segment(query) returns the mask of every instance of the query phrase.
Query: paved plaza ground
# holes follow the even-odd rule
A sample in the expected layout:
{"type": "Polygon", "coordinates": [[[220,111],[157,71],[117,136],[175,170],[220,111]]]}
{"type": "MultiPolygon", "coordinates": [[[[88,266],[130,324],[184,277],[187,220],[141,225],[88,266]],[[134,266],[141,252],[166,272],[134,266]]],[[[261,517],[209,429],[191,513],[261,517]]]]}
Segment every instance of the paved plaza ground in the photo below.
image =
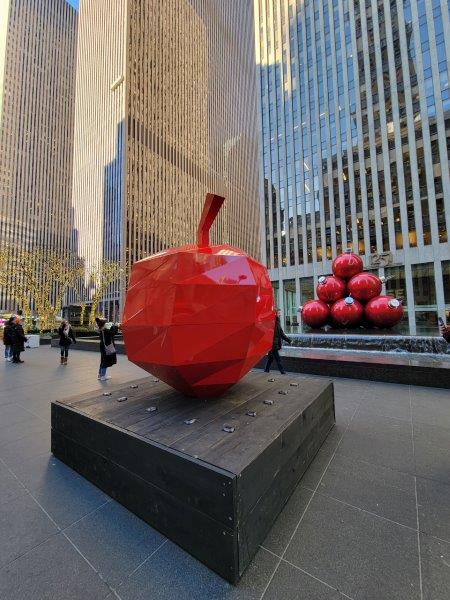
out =
{"type": "MultiPolygon", "coordinates": [[[[25,352],[23,366],[0,363],[0,600],[84,599],[121,598],[125,600],[184,599],[229,599],[336,600],[342,598],[364,600],[448,600],[450,596],[450,391],[352,380],[335,380],[337,425],[328,438],[238,586],[231,586],[52,456],[50,452],[50,401],[109,386],[96,380],[99,356],[92,352],[72,352],[67,368],[59,365],[57,350],[46,347],[25,352]]],[[[120,355],[119,365],[111,371],[114,383],[140,378],[145,374],[120,355]]],[[[307,384],[308,376],[291,377],[307,384]]]]}

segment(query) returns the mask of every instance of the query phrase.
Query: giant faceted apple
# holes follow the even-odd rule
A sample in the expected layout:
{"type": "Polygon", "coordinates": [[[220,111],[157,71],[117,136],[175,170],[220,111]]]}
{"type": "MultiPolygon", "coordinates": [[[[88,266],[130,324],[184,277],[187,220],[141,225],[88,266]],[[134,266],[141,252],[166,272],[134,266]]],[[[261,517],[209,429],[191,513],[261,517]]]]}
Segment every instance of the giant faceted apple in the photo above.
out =
{"type": "Polygon", "coordinates": [[[223,197],[212,194],[207,194],[198,232],[197,244],[166,250],[133,264],[124,310],[122,326],[128,359],[186,395],[200,397],[211,397],[219,395],[242,378],[272,347],[275,318],[272,287],[266,268],[241,250],[228,245],[209,245],[209,231],[224,201],[223,197]]]}

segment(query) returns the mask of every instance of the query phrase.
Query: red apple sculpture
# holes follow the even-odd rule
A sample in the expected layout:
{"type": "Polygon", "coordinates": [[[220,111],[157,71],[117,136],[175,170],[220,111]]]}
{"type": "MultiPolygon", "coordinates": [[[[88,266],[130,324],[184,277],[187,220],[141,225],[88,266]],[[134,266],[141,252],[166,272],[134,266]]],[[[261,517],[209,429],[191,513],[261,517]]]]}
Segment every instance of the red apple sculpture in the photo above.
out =
{"type": "Polygon", "coordinates": [[[166,250],[133,264],[124,311],[122,328],[129,360],[146,370],[186,395],[200,397],[214,397],[222,393],[242,378],[272,347],[275,318],[272,287],[266,268],[241,250],[227,245],[209,245],[209,230],[223,203],[225,198],[208,193],[198,231],[197,244],[166,250]]]}
{"type": "Polygon", "coordinates": [[[345,280],[349,280],[354,276],[363,271],[363,263],[360,257],[352,252],[349,248],[344,254],[342,254],[335,258],[332,264],[332,271],[335,276],[345,280]]]}
{"type": "Polygon", "coordinates": [[[363,307],[361,303],[351,297],[347,297],[343,299],[336,301],[331,308],[331,317],[336,326],[341,327],[353,327],[359,325],[359,324],[364,313],[363,307]]]}
{"type": "Polygon", "coordinates": [[[324,302],[328,303],[332,303],[344,297],[346,293],[346,285],[345,281],[335,276],[323,276],[319,278],[316,290],[318,298],[324,302]]]}
{"type": "Polygon", "coordinates": [[[363,272],[352,277],[348,283],[347,288],[350,295],[357,300],[364,303],[381,294],[383,280],[372,273],[367,273],[363,272]]]}
{"type": "Polygon", "coordinates": [[[365,307],[365,313],[366,317],[371,324],[380,328],[391,328],[400,322],[403,318],[404,310],[401,302],[394,297],[386,295],[388,296],[378,296],[369,301],[365,307]]]}
{"type": "Polygon", "coordinates": [[[306,325],[312,328],[320,328],[326,324],[330,316],[330,309],[328,305],[321,300],[309,300],[304,305],[299,308],[301,319],[306,325]]]}

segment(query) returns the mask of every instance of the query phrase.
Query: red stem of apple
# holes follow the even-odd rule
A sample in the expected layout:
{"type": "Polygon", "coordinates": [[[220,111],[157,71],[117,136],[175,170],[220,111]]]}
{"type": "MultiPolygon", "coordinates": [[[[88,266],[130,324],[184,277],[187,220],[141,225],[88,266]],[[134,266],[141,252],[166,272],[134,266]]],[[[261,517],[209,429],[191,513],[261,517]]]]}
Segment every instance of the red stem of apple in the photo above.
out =
{"type": "Polygon", "coordinates": [[[215,194],[207,193],[204,206],[197,232],[197,246],[209,246],[209,232],[211,227],[221,208],[225,198],[215,194]]]}

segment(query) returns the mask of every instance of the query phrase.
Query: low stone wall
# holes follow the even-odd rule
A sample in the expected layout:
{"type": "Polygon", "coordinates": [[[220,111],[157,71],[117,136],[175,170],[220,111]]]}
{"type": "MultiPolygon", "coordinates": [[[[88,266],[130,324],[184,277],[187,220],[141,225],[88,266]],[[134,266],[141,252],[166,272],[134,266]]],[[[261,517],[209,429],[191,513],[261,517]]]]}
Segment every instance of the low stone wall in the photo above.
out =
{"type": "Polygon", "coordinates": [[[335,349],[369,351],[394,352],[419,353],[444,354],[450,353],[449,346],[445,340],[441,337],[411,336],[403,336],[388,334],[371,334],[365,335],[361,334],[329,333],[322,333],[300,334],[289,334],[293,346],[307,348],[335,349]]]}

